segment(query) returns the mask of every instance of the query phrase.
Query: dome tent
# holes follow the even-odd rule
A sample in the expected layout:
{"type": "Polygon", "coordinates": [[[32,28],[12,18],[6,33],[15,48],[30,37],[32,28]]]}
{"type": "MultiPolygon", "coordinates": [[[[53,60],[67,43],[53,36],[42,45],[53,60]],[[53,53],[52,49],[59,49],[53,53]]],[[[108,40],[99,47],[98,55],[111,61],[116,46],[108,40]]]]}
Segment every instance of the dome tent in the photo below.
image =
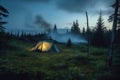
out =
{"type": "Polygon", "coordinates": [[[59,50],[55,44],[53,42],[49,41],[41,41],[38,43],[37,44],[32,50],[34,51],[45,52],[59,52],[59,50]]]}

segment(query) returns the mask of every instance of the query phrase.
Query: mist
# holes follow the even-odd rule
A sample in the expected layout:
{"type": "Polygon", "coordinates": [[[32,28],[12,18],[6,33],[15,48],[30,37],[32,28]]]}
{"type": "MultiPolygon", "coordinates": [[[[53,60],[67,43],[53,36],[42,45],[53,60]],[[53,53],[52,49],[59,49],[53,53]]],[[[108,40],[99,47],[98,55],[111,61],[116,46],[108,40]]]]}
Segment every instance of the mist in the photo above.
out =
{"type": "Polygon", "coordinates": [[[49,37],[53,38],[52,39],[57,41],[58,42],[63,43],[67,43],[68,39],[71,39],[71,42],[74,44],[85,43],[86,45],[87,41],[85,38],[80,35],[74,34],[70,32],[66,33],[61,33],[55,32],[51,32],[49,35],[49,37]]]}

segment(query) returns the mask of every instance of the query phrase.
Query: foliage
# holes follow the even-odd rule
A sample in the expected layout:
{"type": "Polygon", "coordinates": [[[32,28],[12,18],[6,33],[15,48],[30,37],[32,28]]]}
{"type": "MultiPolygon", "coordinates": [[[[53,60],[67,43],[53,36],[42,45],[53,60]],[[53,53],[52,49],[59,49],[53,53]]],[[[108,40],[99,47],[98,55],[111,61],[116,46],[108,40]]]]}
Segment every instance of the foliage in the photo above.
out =
{"type": "Polygon", "coordinates": [[[53,33],[54,31],[56,34],[57,30],[57,25],[55,24],[53,29],[53,33]]]}
{"type": "Polygon", "coordinates": [[[72,45],[71,39],[69,38],[66,45],[67,47],[71,47],[72,45]]]}
{"type": "MultiPolygon", "coordinates": [[[[10,47],[8,46],[7,45],[7,40],[9,39],[5,40],[3,39],[7,38],[6,36],[6,32],[5,34],[4,32],[5,27],[4,26],[7,22],[2,20],[7,17],[8,17],[9,12],[6,10],[8,9],[6,9],[2,6],[0,4],[0,50],[5,48],[6,47],[10,47]]],[[[8,36],[8,38],[9,38],[9,37],[8,36]]]]}
{"type": "Polygon", "coordinates": [[[3,17],[6,17],[4,18],[8,17],[9,12],[8,11],[8,10],[4,8],[4,7],[0,5],[0,32],[4,32],[5,27],[3,25],[7,23],[6,21],[2,21],[3,17]]]}
{"type": "Polygon", "coordinates": [[[75,21],[77,22],[73,22],[73,24],[71,28],[71,32],[76,34],[80,34],[80,30],[78,22],[78,20],[75,21]]]}
{"type": "Polygon", "coordinates": [[[105,46],[106,40],[105,34],[106,30],[105,26],[104,28],[104,23],[102,17],[102,13],[100,11],[100,15],[98,19],[97,25],[94,29],[92,41],[92,44],[96,46],[103,47],[105,46]]]}
{"type": "Polygon", "coordinates": [[[85,36],[86,33],[85,28],[86,27],[83,27],[82,32],[83,35],[85,36]]]}
{"type": "Polygon", "coordinates": [[[120,45],[120,29],[118,29],[116,33],[116,43],[120,45]]]}

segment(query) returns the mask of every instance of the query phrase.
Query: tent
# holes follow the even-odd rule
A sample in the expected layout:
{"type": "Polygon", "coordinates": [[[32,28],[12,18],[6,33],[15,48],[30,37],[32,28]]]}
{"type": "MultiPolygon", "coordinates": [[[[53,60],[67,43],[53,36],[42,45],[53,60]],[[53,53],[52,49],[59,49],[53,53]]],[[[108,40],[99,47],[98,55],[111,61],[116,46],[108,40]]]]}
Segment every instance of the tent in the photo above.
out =
{"type": "Polygon", "coordinates": [[[34,51],[45,52],[59,52],[59,50],[55,44],[49,41],[43,41],[39,42],[32,50],[34,51]]]}

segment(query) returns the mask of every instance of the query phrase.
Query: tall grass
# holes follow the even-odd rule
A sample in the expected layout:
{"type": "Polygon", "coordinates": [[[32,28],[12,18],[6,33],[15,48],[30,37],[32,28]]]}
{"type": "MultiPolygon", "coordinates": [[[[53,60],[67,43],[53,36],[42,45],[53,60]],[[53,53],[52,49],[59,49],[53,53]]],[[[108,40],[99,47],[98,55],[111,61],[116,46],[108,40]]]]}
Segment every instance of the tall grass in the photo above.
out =
{"type": "Polygon", "coordinates": [[[0,80],[2,80],[2,78],[9,80],[10,78],[14,80],[97,80],[99,77],[99,79],[103,76],[105,77],[110,74],[106,72],[106,61],[107,49],[102,49],[92,47],[90,53],[91,53],[90,56],[88,56],[86,51],[86,47],[82,45],[72,45],[72,47],[70,48],[66,47],[66,45],[62,44],[57,44],[57,45],[60,50],[60,52],[58,53],[46,53],[32,52],[28,50],[35,46],[33,45],[35,44],[27,43],[22,41],[16,40],[17,41],[13,40],[15,41],[10,41],[9,45],[13,47],[8,49],[7,49],[4,51],[5,55],[0,56],[0,80]],[[105,73],[107,74],[102,74],[105,73]]]}

